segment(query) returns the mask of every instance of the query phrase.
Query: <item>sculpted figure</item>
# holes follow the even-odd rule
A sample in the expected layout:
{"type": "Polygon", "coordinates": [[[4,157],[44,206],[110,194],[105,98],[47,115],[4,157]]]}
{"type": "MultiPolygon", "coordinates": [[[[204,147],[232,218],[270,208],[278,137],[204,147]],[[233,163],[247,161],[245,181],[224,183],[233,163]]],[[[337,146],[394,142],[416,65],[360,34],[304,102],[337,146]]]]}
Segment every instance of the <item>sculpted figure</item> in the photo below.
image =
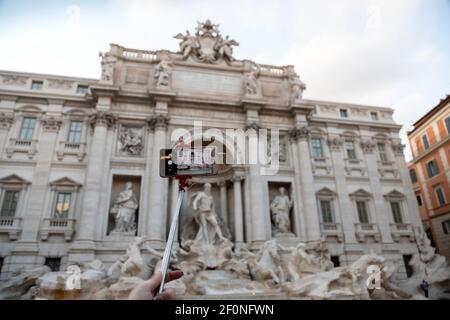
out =
{"type": "Polygon", "coordinates": [[[182,41],[179,46],[183,56],[182,57],[184,61],[189,55],[200,47],[196,36],[190,35],[190,31],[186,30],[186,36],[181,33],[180,33],[173,37],[182,41]]]}
{"type": "Polygon", "coordinates": [[[252,95],[257,94],[257,72],[254,70],[252,70],[245,75],[245,79],[244,81],[246,93],[252,95]]]}
{"type": "Polygon", "coordinates": [[[210,244],[214,244],[216,236],[222,241],[227,240],[223,235],[220,227],[218,221],[217,215],[215,211],[214,201],[211,192],[211,185],[205,182],[203,191],[198,192],[193,195],[193,199],[192,206],[195,212],[195,220],[198,225],[198,231],[195,240],[201,243],[210,244]]]}
{"type": "Polygon", "coordinates": [[[280,194],[275,197],[270,205],[272,215],[272,219],[273,225],[276,231],[283,233],[288,233],[291,231],[289,213],[292,207],[293,203],[289,196],[285,194],[286,190],[284,187],[280,187],[279,190],[280,194]]]}
{"type": "Polygon", "coordinates": [[[135,214],[138,207],[138,202],[136,197],[132,189],[132,182],[127,182],[125,186],[125,190],[121,192],[115,201],[114,205],[110,211],[115,217],[115,227],[112,231],[119,232],[128,232],[133,233],[136,231],[135,214]]]}
{"type": "Polygon", "coordinates": [[[171,66],[169,61],[165,60],[161,60],[157,66],[156,65],[154,77],[156,80],[156,85],[159,87],[165,87],[169,86],[170,80],[171,66]]]}
{"type": "Polygon", "coordinates": [[[116,59],[108,52],[104,53],[100,52],[99,56],[103,58],[101,62],[102,70],[101,80],[110,81],[112,80],[113,74],[114,65],[116,61],[116,59]]]}
{"type": "Polygon", "coordinates": [[[276,240],[270,240],[265,242],[263,246],[257,254],[251,254],[249,251],[250,257],[248,260],[248,264],[252,275],[255,280],[270,280],[277,284],[281,284],[284,280],[284,273],[281,266],[281,258],[278,252],[278,246],[276,240]]]}
{"type": "Polygon", "coordinates": [[[217,46],[216,44],[216,49],[219,55],[224,58],[228,61],[230,62],[235,60],[233,56],[232,57],[233,51],[232,45],[233,46],[238,46],[239,44],[238,42],[232,39],[230,39],[228,35],[224,38],[226,39],[220,38],[218,41],[217,46]]]}
{"type": "Polygon", "coordinates": [[[135,133],[132,129],[124,128],[121,133],[119,137],[120,145],[120,152],[132,155],[139,155],[143,149],[142,138],[139,134],[135,133]]]}

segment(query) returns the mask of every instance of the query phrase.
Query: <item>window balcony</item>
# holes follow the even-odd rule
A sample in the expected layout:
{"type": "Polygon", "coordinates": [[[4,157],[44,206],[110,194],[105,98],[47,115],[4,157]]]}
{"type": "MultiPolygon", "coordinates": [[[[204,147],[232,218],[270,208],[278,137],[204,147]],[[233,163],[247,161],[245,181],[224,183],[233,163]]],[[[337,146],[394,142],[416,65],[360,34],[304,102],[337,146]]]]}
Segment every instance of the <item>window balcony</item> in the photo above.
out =
{"type": "Polygon", "coordinates": [[[42,226],[40,232],[40,237],[42,241],[47,241],[50,234],[51,235],[63,235],[66,241],[71,241],[75,232],[75,219],[59,218],[44,218],[42,226]]]}
{"type": "Polygon", "coordinates": [[[334,237],[336,238],[338,242],[343,242],[344,238],[344,236],[341,227],[339,223],[326,223],[322,222],[321,224],[321,228],[322,234],[326,236],[327,237],[334,237]]]}
{"type": "Polygon", "coordinates": [[[376,242],[380,242],[381,239],[377,225],[374,223],[355,223],[355,229],[356,237],[359,242],[364,242],[367,236],[368,237],[373,237],[376,242]]]}
{"type": "Polygon", "coordinates": [[[59,145],[59,147],[56,154],[57,154],[57,159],[61,161],[63,160],[65,156],[75,156],[79,161],[83,161],[84,158],[86,154],[86,143],[61,141],[59,145]]]}
{"type": "Polygon", "coordinates": [[[12,157],[14,153],[26,153],[29,159],[33,159],[34,156],[37,152],[37,140],[24,140],[16,138],[11,138],[9,144],[9,145],[6,149],[6,154],[8,158],[12,157]]]}
{"type": "Polygon", "coordinates": [[[403,237],[408,237],[410,241],[414,241],[415,238],[413,229],[411,224],[399,223],[391,223],[390,225],[391,233],[393,240],[397,242],[403,237]]]}
{"type": "Polygon", "coordinates": [[[17,240],[22,230],[22,218],[12,217],[8,217],[4,216],[6,217],[0,217],[0,233],[3,234],[8,234],[10,240],[13,241],[17,240]]]}

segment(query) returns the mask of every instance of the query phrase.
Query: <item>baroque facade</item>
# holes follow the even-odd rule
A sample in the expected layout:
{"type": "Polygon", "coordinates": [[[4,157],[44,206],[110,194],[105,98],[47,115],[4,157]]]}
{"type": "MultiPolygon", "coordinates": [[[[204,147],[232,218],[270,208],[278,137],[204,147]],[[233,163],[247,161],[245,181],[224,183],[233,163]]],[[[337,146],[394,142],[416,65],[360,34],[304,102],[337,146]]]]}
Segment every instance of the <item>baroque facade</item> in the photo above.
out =
{"type": "Polygon", "coordinates": [[[72,263],[100,260],[109,265],[118,259],[136,235],[144,237],[149,247],[162,251],[167,237],[171,210],[175,206],[178,189],[177,181],[159,178],[159,149],[173,146],[172,133],[179,128],[191,130],[195,121],[202,121],[204,127],[220,129],[276,128],[280,131],[279,169],[275,175],[260,175],[257,165],[224,165],[217,176],[203,178],[191,190],[183,203],[177,245],[183,240],[184,228],[192,214],[191,199],[208,183],[224,233],[237,247],[256,248],[274,237],[284,244],[325,240],[335,265],[349,265],[362,255],[373,251],[399,263],[404,276],[406,271],[404,262],[417,252],[414,233],[422,226],[399,135],[400,126],[394,122],[390,108],[303,99],[302,94],[306,87],[291,66],[272,66],[233,58],[233,47],[238,45],[237,41],[222,36],[216,26],[208,21],[199,25],[195,34],[175,35],[180,41],[180,52],[136,50],[111,44],[109,52],[101,53],[101,79],[88,79],[4,71],[0,71],[0,237],[1,281],[7,280],[18,270],[44,264],[63,269],[72,263]]]}

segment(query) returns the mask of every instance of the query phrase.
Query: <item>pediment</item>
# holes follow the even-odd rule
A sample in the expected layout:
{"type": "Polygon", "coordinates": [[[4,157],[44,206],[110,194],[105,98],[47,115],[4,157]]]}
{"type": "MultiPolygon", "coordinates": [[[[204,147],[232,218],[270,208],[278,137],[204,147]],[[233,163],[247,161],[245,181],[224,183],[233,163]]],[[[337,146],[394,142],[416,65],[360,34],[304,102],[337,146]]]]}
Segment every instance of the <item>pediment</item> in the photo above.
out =
{"type": "Polygon", "coordinates": [[[351,197],[368,198],[372,196],[373,195],[369,192],[361,188],[349,194],[350,198],[351,197]]]}
{"type": "Polygon", "coordinates": [[[319,196],[334,196],[332,197],[336,196],[336,193],[332,190],[327,187],[325,187],[321,189],[316,192],[316,195],[319,196]]]}
{"type": "Polygon", "coordinates": [[[0,179],[0,185],[28,185],[32,183],[15,174],[11,174],[0,179]]]}
{"type": "Polygon", "coordinates": [[[393,190],[386,194],[384,196],[388,198],[404,198],[405,196],[404,194],[399,191],[395,189],[393,189],[393,190]]]}
{"type": "Polygon", "coordinates": [[[73,187],[77,188],[81,186],[79,183],[67,177],[63,177],[63,178],[58,179],[51,182],[50,183],[51,186],[56,187],[73,187]]]}

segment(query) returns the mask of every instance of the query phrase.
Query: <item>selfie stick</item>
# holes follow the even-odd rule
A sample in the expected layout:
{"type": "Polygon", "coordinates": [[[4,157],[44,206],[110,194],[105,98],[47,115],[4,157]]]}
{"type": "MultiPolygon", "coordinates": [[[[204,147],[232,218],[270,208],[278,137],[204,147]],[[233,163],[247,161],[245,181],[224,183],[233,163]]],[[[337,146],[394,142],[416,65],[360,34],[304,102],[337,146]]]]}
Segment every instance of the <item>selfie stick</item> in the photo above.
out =
{"type": "Polygon", "coordinates": [[[165,283],[166,281],[167,273],[170,261],[172,247],[178,223],[178,219],[183,197],[186,189],[187,189],[187,179],[192,178],[189,176],[180,176],[175,178],[179,180],[179,189],[177,201],[176,205],[174,209],[173,216],[169,233],[167,240],[161,267],[161,271],[163,275],[159,290],[159,294],[163,292],[165,283]]]}

